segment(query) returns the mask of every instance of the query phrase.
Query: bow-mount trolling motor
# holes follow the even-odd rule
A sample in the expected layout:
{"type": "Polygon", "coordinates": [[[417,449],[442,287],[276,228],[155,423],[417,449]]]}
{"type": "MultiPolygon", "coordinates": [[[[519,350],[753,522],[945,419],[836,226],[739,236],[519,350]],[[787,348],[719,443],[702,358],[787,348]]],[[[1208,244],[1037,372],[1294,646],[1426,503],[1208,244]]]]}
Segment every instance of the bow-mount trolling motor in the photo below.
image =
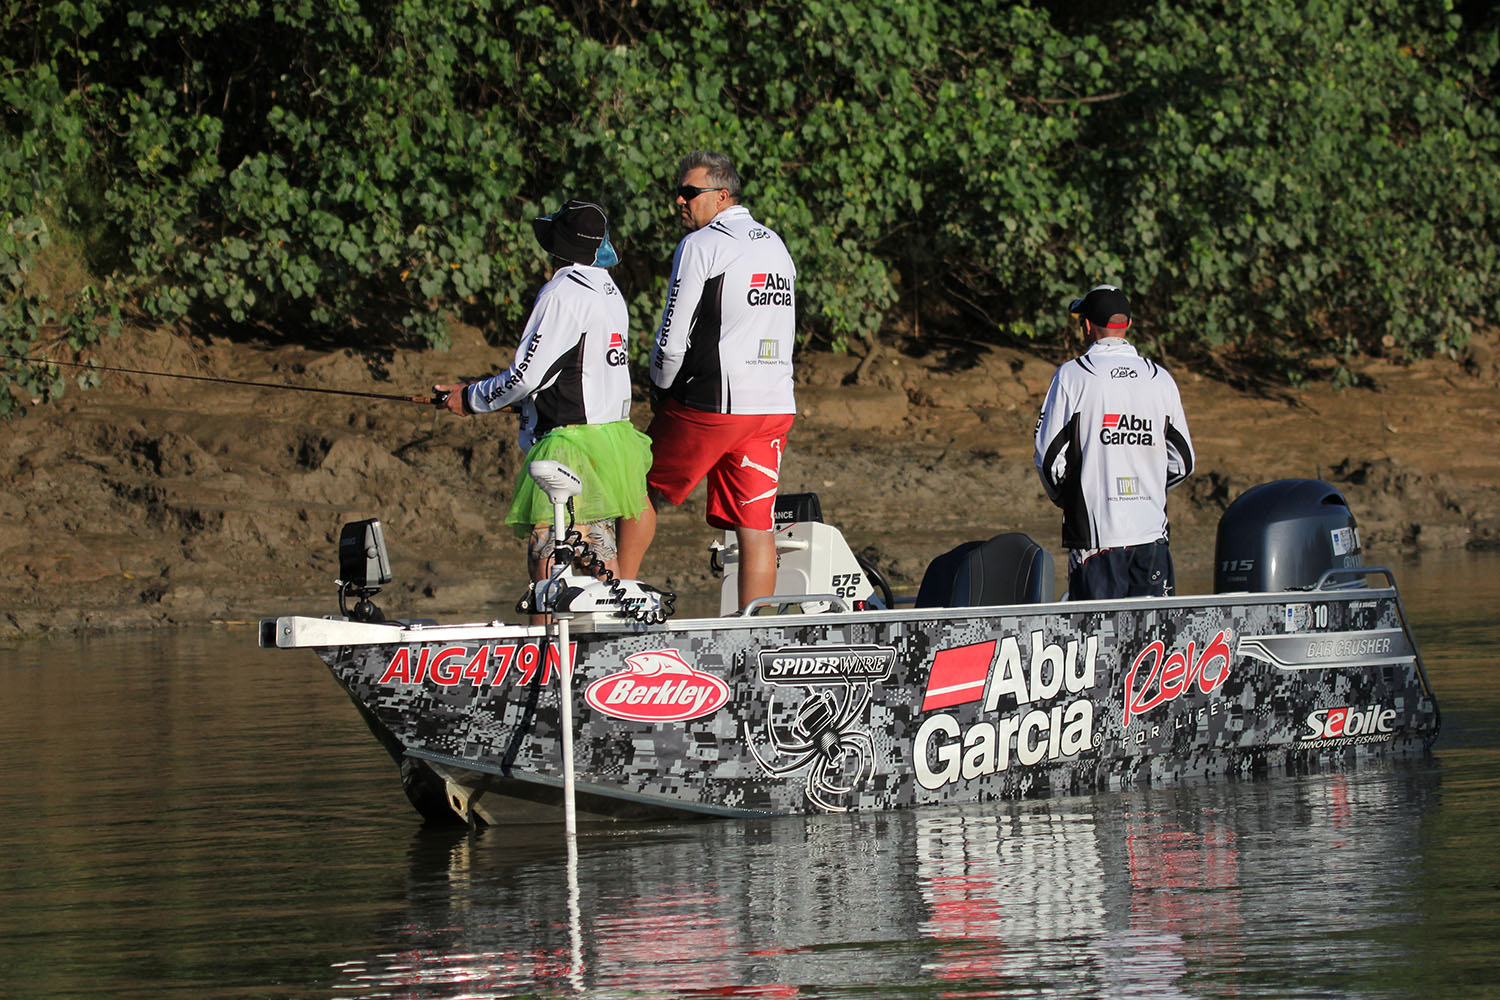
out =
{"type": "Polygon", "coordinates": [[[591,549],[575,526],[572,499],[582,491],[582,482],[573,470],[554,460],[544,459],[531,462],[527,472],[547,496],[554,508],[553,574],[546,580],[534,581],[517,605],[518,612],[529,614],[574,614],[607,613],[648,625],[661,624],[675,612],[676,593],[662,591],[636,580],[620,580],[591,549]]]}
{"type": "Polygon", "coordinates": [[[335,583],[338,587],[340,613],[351,621],[373,623],[385,622],[384,614],[370,599],[392,580],[389,561],[380,521],[375,518],[343,525],[338,546],[340,573],[335,583]],[[347,602],[351,597],[356,600],[351,610],[347,602]]]}
{"type": "MultiPolygon", "coordinates": [[[[532,462],[529,472],[553,504],[555,544],[551,577],[530,583],[516,609],[524,614],[593,614],[631,620],[647,625],[660,625],[675,612],[675,593],[658,590],[637,580],[618,580],[575,528],[571,500],[583,490],[580,478],[565,466],[549,459],[532,462]]],[[[382,623],[389,621],[371,598],[393,579],[380,520],[370,519],[343,525],[338,546],[339,560],[338,597],[341,616],[353,622],[382,623]]]]}

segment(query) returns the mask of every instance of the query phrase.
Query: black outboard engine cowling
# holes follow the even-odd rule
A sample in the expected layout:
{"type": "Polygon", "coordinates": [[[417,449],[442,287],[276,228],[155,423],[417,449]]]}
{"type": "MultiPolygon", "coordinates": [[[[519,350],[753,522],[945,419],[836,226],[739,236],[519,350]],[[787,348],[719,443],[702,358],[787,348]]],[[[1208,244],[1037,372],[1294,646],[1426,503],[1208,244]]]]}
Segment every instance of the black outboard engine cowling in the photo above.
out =
{"type": "Polygon", "coordinates": [[[1355,520],[1345,500],[1336,488],[1321,480],[1287,479],[1254,486],[1231,503],[1220,519],[1217,532],[1214,579],[1214,593],[1242,591],[1267,592],[1312,588],[1326,570],[1363,565],[1362,549],[1355,520]]]}

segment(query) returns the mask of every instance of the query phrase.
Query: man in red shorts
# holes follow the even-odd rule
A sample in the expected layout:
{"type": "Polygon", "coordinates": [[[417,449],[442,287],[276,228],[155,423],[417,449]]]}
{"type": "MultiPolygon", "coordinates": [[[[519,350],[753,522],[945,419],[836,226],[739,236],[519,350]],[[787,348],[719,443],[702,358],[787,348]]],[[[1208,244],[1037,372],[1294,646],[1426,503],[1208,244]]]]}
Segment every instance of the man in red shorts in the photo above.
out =
{"type": "Polygon", "coordinates": [[[739,547],[738,594],[741,607],[775,591],[776,559],[772,517],[782,455],[795,412],[791,358],[795,332],[794,286],[796,270],[781,238],[740,206],[741,180],[730,160],[723,154],[695,151],[681,160],[676,200],[681,223],[688,232],[674,253],[668,296],[650,360],[650,375],[660,398],[648,434],[652,438],[653,464],[647,480],[651,503],[639,518],[621,523],[619,554],[621,576],[634,579],[655,532],[657,503],[681,504],[701,480],[708,479],[707,520],[711,526],[735,531],[739,547]]]}

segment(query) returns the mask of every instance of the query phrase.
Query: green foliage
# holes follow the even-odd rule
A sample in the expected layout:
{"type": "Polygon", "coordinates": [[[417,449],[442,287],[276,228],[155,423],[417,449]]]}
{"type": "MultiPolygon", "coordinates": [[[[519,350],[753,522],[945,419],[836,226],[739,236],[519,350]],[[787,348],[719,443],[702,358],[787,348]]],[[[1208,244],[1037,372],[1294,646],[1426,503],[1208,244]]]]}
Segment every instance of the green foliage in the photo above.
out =
{"type": "MultiPolygon", "coordinates": [[[[835,347],[875,335],[906,298],[978,339],[1052,337],[1064,327],[1063,302],[1097,280],[1120,282],[1138,303],[1138,332],[1179,356],[1227,351],[1300,378],[1310,358],[1376,349],[1417,354],[1453,348],[1476,318],[1496,322],[1499,126],[1490,87],[1498,60],[1495,24],[1463,24],[1447,9],[1397,0],[1103,5],[1089,19],[1024,3],[811,0],[744,5],[708,0],[542,5],[510,0],[406,0],[364,5],[252,0],[237,4],[9,0],[0,36],[0,343],[11,355],[60,342],[83,348],[129,308],[148,321],[256,325],[291,337],[443,344],[446,319],[456,313],[510,341],[546,269],[528,222],[573,195],[599,199],[610,212],[641,350],[650,339],[674,242],[674,163],[690,148],[723,149],[740,164],[751,210],[784,235],[798,263],[802,338],[835,347]],[[57,232],[75,237],[99,281],[59,292],[37,281],[37,262],[57,232]]],[[[61,391],[60,377],[7,362],[12,377],[35,397],[61,391]]]]}

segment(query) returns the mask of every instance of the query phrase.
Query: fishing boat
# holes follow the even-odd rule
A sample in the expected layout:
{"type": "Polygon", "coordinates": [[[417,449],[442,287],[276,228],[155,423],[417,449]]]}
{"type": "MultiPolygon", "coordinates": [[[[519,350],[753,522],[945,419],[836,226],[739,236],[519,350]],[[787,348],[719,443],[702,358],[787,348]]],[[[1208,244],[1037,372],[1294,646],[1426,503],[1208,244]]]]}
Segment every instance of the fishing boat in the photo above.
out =
{"type": "Polygon", "coordinates": [[[777,593],[738,612],[732,535],[713,547],[725,580],[718,616],[672,621],[673,598],[637,581],[604,579],[562,522],[578,480],[554,462],[530,471],[554,501],[562,543],[557,574],[530,589],[519,608],[552,615],[549,625],[387,619],[371,599],[391,577],[379,520],[346,525],[340,540],[339,615],[263,618],[259,638],[262,647],[316,651],[397,765],[409,800],[427,820],[481,824],[548,823],[562,820],[736,817],[895,809],[1357,766],[1360,761],[1425,753],[1439,734],[1439,711],[1390,570],[1365,563],[1356,522],[1340,491],[1320,480],[1279,480],[1250,489],[1219,520],[1213,594],[1092,601],[1056,599],[1051,555],[1023,533],[965,542],[933,559],[914,601],[897,601],[876,568],[854,555],[810,493],[777,501],[777,593]]]}

